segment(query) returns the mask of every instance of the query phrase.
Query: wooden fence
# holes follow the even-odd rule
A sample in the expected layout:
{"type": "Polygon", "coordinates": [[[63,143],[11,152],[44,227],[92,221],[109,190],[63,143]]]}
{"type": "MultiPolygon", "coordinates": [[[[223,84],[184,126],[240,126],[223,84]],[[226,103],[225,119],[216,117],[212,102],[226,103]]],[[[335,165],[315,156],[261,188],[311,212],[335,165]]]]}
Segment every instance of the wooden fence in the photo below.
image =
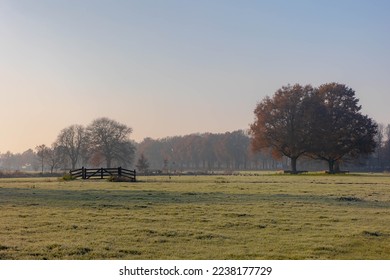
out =
{"type": "Polygon", "coordinates": [[[136,181],[136,172],[135,170],[131,170],[125,169],[121,167],[115,168],[104,168],[92,169],[81,167],[83,168],[72,170],[70,171],[70,175],[75,178],[88,179],[103,179],[109,177],[124,177],[129,179],[134,182],[136,181]]]}

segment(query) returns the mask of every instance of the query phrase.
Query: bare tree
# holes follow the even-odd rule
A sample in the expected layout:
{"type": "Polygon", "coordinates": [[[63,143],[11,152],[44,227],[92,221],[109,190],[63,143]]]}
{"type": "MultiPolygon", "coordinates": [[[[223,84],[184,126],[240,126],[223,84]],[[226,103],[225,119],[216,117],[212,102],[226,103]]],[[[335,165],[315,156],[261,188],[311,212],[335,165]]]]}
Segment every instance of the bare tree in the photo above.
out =
{"type": "Polygon", "coordinates": [[[83,152],[86,148],[88,144],[88,139],[86,131],[84,127],[80,125],[71,125],[61,131],[57,138],[57,140],[55,144],[58,148],[60,152],[64,154],[70,162],[72,170],[75,168],[77,164],[80,160],[83,152]]]}
{"type": "Polygon", "coordinates": [[[36,150],[37,155],[40,161],[41,167],[41,171],[43,174],[44,170],[44,166],[49,153],[49,149],[45,144],[41,144],[43,145],[40,145],[35,148],[36,150]]]}
{"type": "Polygon", "coordinates": [[[62,158],[63,156],[59,147],[54,144],[53,143],[52,147],[47,149],[47,154],[45,160],[50,169],[50,173],[53,173],[54,170],[59,168],[61,161],[62,163],[62,158]]]}

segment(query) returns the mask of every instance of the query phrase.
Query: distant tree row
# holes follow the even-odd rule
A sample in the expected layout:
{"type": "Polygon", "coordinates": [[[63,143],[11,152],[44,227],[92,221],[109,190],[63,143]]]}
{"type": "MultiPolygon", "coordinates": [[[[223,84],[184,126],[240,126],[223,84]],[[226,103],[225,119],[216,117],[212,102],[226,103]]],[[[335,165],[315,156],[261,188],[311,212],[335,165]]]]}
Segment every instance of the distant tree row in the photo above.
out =
{"type": "MultiPolygon", "coordinates": [[[[251,137],[244,130],[214,134],[213,133],[195,134],[157,139],[145,138],[141,143],[137,144],[137,170],[160,170],[164,172],[169,172],[194,171],[199,170],[206,171],[221,170],[225,171],[234,170],[268,170],[285,169],[291,167],[291,160],[284,156],[280,157],[279,153],[275,158],[271,148],[265,148],[260,151],[253,151],[251,144],[251,137]]],[[[384,125],[378,125],[382,127],[385,135],[381,138],[381,143],[377,145],[377,150],[372,154],[355,158],[344,158],[338,163],[352,170],[366,170],[373,171],[390,170],[390,124],[386,129],[384,125]]],[[[297,166],[309,170],[322,170],[328,167],[319,160],[304,155],[299,158],[297,166]]]]}
{"type": "MultiPolygon", "coordinates": [[[[278,158],[273,157],[270,149],[264,149],[260,152],[254,152],[251,148],[251,138],[246,132],[242,131],[229,132],[214,134],[213,133],[195,134],[157,139],[148,138],[136,145],[137,149],[135,165],[137,171],[145,172],[152,170],[160,170],[165,172],[182,171],[195,171],[200,170],[205,171],[220,170],[224,171],[239,170],[272,170],[289,168],[291,163],[286,157],[278,158]]],[[[390,125],[378,124],[378,133],[375,139],[377,146],[375,152],[368,156],[362,156],[357,159],[344,160],[339,163],[350,170],[369,171],[377,171],[390,170],[390,125]]],[[[7,152],[0,155],[0,170],[42,171],[42,159],[37,153],[42,148],[40,144],[35,150],[30,149],[22,153],[15,153],[7,152]]],[[[67,170],[72,167],[69,157],[59,152],[59,158],[64,160],[56,161],[54,157],[47,156],[43,158],[43,166],[46,171],[67,170]]],[[[307,170],[321,170],[327,167],[322,161],[314,160],[309,157],[303,156],[298,159],[297,167],[307,170]]],[[[93,159],[97,156],[87,157],[79,156],[76,165],[76,169],[82,165],[99,167],[106,164],[101,158],[98,162],[82,161],[83,157],[93,159]]]]}
{"type": "MultiPolygon", "coordinates": [[[[127,160],[127,166],[134,167],[145,172],[149,169],[167,171],[208,170],[227,170],[260,169],[270,170],[280,168],[288,162],[274,159],[269,152],[253,153],[250,148],[250,138],[245,131],[238,131],[214,134],[208,133],[169,137],[161,139],[146,138],[141,142],[137,144],[130,141],[131,147],[131,152],[122,154],[118,148],[120,156],[111,161],[111,165],[125,165],[122,160],[127,160]],[[133,155],[136,147],[136,157],[133,155]],[[134,157],[138,160],[133,162],[134,157]]],[[[71,125],[60,132],[56,140],[50,148],[45,145],[39,145],[34,150],[30,149],[20,154],[13,154],[9,152],[0,155],[0,168],[4,170],[29,170],[40,171],[47,170],[51,171],[66,170],[83,166],[103,166],[108,165],[102,153],[102,147],[95,148],[89,144],[88,129],[77,125],[71,125]]]]}
{"type": "Polygon", "coordinates": [[[384,171],[382,170],[390,171],[390,124],[386,125],[382,124],[378,124],[378,132],[375,138],[376,148],[374,152],[370,158],[369,165],[374,169],[378,171],[384,171]]]}
{"type": "Polygon", "coordinates": [[[29,171],[38,171],[40,168],[40,163],[36,153],[33,149],[29,149],[21,153],[11,153],[10,151],[0,154],[0,169],[7,171],[14,171],[18,170],[20,171],[24,170],[29,171]]]}
{"type": "Polygon", "coordinates": [[[160,170],[165,172],[170,171],[203,170],[228,170],[251,169],[259,169],[259,165],[264,169],[277,169],[279,163],[266,153],[253,153],[250,148],[250,138],[243,130],[238,131],[214,134],[213,133],[193,134],[182,136],[177,136],[158,139],[145,138],[142,142],[137,145],[137,158],[143,157],[142,161],[147,160],[151,169],[160,170]]]}
{"type": "Polygon", "coordinates": [[[331,83],[315,88],[310,85],[302,86],[298,84],[292,86],[288,85],[280,89],[271,97],[264,98],[257,106],[255,110],[255,121],[250,127],[250,133],[253,139],[252,144],[254,151],[261,151],[265,149],[271,149],[274,156],[278,157],[285,156],[291,159],[291,167],[293,172],[297,171],[297,159],[304,155],[311,158],[327,161],[329,168],[329,172],[338,172],[340,161],[357,158],[362,155],[368,155],[374,152],[377,144],[375,140],[378,128],[376,123],[370,118],[360,112],[361,108],[353,90],[342,84],[331,83]]]}
{"type": "Polygon", "coordinates": [[[135,152],[135,143],[131,141],[129,137],[132,131],[129,127],[114,120],[106,118],[100,118],[95,120],[89,125],[85,127],[80,125],[72,125],[61,130],[57,138],[50,147],[43,144],[36,147],[35,152],[31,149],[21,154],[14,155],[9,152],[2,155],[0,159],[2,168],[8,170],[32,170],[44,172],[44,169],[48,169],[52,172],[59,169],[72,169],[83,166],[102,166],[110,167],[114,165],[125,167],[130,167],[133,163],[135,152]]]}
{"type": "Polygon", "coordinates": [[[300,166],[310,170],[324,168],[320,162],[326,162],[330,172],[338,171],[341,164],[357,167],[364,165],[371,170],[390,170],[390,125],[378,125],[369,117],[361,113],[361,107],[353,89],[341,84],[331,83],[315,88],[310,85],[302,86],[298,84],[282,87],[271,97],[267,97],[258,103],[254,112],[255,118],[248,131],[239,130],[234,132],[194,134],[156,139],[146,138],[138,144],[130,140],[131,128],[114,120],[103,118],[96,119],[87,126],[72,125],[61,130],[57,138],[51,146],[39,145],[34,150],[30,149],[21,154],[13,154],[9,152],[0,155],[0,168],[4,170],[45,170],[72,169],[84,166],[96,167],[101,166],[114,166],[133,167],[136,158],[135,166],[141,171],[146,172],[151,169],[164,171],[213,170],[272,170],[290,167],[295,173],[300,166]]]}

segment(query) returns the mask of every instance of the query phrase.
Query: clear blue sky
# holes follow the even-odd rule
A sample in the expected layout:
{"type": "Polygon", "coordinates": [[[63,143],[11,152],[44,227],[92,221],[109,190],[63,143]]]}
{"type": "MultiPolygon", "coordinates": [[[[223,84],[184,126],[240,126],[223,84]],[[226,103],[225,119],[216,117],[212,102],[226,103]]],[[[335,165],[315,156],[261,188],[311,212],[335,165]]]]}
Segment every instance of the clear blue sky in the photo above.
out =
{"type": "Polygon", "coordinates": [[[318,85],[328,82],[337,82],[346,84],[355,90],[365,113],[379,122],[390,123],[390,75],[390,1],[332,1],[281,1],[163,0],[116,1],[56,0],[2,0],[0,4],[0,115],[0,152],[20,152],[41,144],[51,145],[60,130],[72,124],[86,125],[96,118],[106,116],[133,127],[132,139],[139,141],[148,136],[155,138],[199,132],[222,132],[247,128],[254,118],[253,113],[256,103],[282,86],[296,83],[318,85]]]}

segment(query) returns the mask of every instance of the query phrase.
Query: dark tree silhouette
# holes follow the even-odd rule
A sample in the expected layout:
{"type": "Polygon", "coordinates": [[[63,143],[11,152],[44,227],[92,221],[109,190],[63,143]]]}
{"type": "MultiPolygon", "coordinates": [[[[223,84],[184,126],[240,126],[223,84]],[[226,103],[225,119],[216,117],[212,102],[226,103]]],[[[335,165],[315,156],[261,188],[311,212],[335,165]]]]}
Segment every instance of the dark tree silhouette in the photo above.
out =
{"type": "Polygon", "coordinates": [[[255,122],[250,125],[250,133],[252,136],[252,147],[254,151],[259,151],[271,147],[273,155],[277,157],[283,155],[291,159],[291,166],[293,174],[297,172],[296,165],[299,157],[308,151],[311,140],[310,124],[311,120],[308,114],[310,106],[310,98],[314,93],[315,89],[309,85],[303,86],[296,84],[293,86],[285,86],[278,90],[272,98],[268,97],[264,98],[257,106],[254,112],[255,116],[255,122]]]}
{"type": "Polygon", "coordinates": [[[106,118],[100,118],[95,120],[86,128],[89,135],[89,141],[90,145],[94,151],[100,153],[104,158],[108,167],[111,167],[112,163],[115,161],[125,166],[130,165],[133,160],[135,151],[135,147],[128,137],[133,132],[131,128],[114,120],[106,118]]]}
{"type": "Polygon", "coordinates": [[[320,86],[315,96],[316,102],[320,102],[319,106],[311,118],[315,124],[312,128],[312,144],[309,153],[312,157],[327,161],[331,173],[338,171],[338,162],[344,158],[355,158],[363,154],[369,154],[375,151],[376,144],[375,137],[377,130],[377,124],[370,118],[360,112],[361,108],[358,104],[359,100],[355,96],[355,91],[345,85],[336,83],[328,83],[320,86]]]}
{"type": "Polygon", "coordinates": [[[82,155],[82,151],[85,150],[88,145],[88,139],[86,131],[84,127],[80,125],[72,125],[63,129],[59,134],[56,141],[55,146],[57,146],[61,154],[70,161],[71,167],[73,169],[75,169],[77,164],[80,160],[82,155]]]}

